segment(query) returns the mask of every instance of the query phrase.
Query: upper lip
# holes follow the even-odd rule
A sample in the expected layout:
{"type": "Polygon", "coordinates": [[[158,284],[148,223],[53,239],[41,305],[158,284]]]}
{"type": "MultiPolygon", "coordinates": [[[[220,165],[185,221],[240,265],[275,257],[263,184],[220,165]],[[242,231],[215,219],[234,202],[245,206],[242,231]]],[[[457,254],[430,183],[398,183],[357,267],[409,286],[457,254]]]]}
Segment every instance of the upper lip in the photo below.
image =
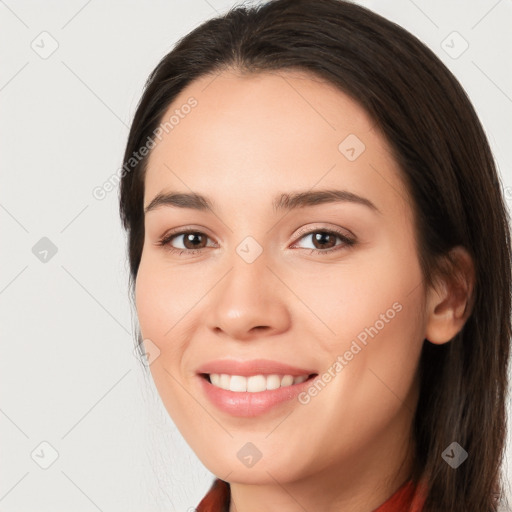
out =
{"type": "Polygon", "coordinates": [[[231,359],[224,359],[211,361],[198,368],[197,373],[202,374],[223,374],[245,376],[257,375],[261,374],[266,375],[278,374],[283,375],[291,375],[295,377],[314,374],[314,370],[297,367],[275,361],[263,359],[258,359],[243,361],[239,361],[231,359]]]}

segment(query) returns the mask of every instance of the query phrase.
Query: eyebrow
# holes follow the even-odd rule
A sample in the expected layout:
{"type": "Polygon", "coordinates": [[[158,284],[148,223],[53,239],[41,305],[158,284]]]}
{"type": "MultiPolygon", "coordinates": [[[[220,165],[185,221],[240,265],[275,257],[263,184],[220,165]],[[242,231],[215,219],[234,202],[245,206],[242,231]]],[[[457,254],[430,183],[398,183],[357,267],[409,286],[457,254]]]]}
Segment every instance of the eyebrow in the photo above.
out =
{"type": "MultiPolygon", "coordinates": [[[[374,203],[368,199],[346,190],[331,190],[306,191],[296,192],[291,194],[285,193],[276,196],[272,204],[274,212],[289,211],[300,208],[315,206],[320,204],[346,202],[359,204],[368,207],[374,212],[381,213],[374,203]]],[[[207,197],[196,193],[162,192],[156,195],[149,204],[145,207],[144,212],[147,213],[159,207],[164,206],[195,209],[200,211],[215,210],[215,206],[213,201],[207,197]]]]}

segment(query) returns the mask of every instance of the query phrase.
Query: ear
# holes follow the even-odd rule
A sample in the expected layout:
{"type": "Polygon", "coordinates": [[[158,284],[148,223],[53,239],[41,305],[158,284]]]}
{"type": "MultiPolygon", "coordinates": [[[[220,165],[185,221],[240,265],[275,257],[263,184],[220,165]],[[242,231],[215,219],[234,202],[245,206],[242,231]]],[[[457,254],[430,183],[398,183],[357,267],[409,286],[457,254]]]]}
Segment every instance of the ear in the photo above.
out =
{"type": "Polygon", "coordinates": [[[428,290],[426,306],[426,327],[425,338],[435,344],[442,344],[450,341],[463,327],[473,308],[473,294],[475,282],[475,273],[473,261],[467,250],[459,245],[450,251],[450,256],[447,260],[450,270],[446,275],[438,277],[435,285],[428,290]]]}

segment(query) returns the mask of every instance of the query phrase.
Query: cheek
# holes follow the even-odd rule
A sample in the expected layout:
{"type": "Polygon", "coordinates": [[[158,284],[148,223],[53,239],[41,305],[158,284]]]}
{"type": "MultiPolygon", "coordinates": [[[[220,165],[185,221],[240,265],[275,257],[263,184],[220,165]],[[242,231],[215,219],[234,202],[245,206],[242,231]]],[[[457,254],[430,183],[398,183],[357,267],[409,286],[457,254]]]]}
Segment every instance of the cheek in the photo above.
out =
{"type": "Polygon", "coordinates": [[[161,304],[160,295],[160,288],[154,280],[154,275],[147,270],[147,266],[141,260],[135,285],[135,303],[142,336],[144,338],[159,338],[161,335],[157,320],[159,316],[159,309],[161,304]]]}
{"type": "Polygon", "coordinates": [[[186,411],[186,402],[189,397],[183,393],[182,387],[178,384],[175,377],[178,373],[186,343],[182,340],[185,322],[180,322],[190,307],[185,304],[182,295],[179,291],[179,283],[156,262],[150,262],[149,258],[141,261],[135,285],[135,303],[142,336],[147,351],[151,352],[155,345],[159,350],[158,356],[151,362],[149,369],[164,405],[172,418],[181,423],[183,415],[182,411],[186,411]]]}
{"type": "Polygon", "coordinates": [[[338,269],[328,265],[312,273],[304,269],[297,273],[286,276],[286,281],[309,308],[303,315],[303,322],[312,324],[310,328],[318,332],[315,338],[329,351],[347,349],[353,339],[358,338],[363,342],[377,332],[377,337],[385,337],[393,332],[394,343],[407,338],[408,333],[401,330],[412,322],[416,326],[422,305],[419,300],[420,287],[415,288],[416,283],[421,283],[420,270],[412,260],[405,267],[400,259],[384,255],[372,255],[371,261],[338,266],[338,269]]]}
{"type": "Polygon", "coordinates": [[[422,317],[417,313],[421,305],[419,290],[406,296],[410,289],[403,287],[406,291],[400,296],[401,287],[396,287],[396,280],[394,288],[374,286],[373,292],[367,296],[365,301],[348,302],[339,316],[334,328],[338,334],[336,341],[322,347],[325,358],[324,373],[321,377],[326,383],[318,394],[305,408],[311,417],[321,417],[327,409],[332,415],[328,426],[319,429],[331,443],[333,451],[353,450],[361,449],[386,429],[403,408],[413,411],[415,407],[414,383],[423,340],[422,335],[422,317]],[[345,444],[348,439],[352,440],[350,447],[345,444]],[[334,377],[328,376],[329,371],[333,373],[334,377]]]}
{"type": "Polygon", "coordinates": [[[135,301],[138,318],[143,338],[150,338],[163,352],[169,344],[165,341],[173,338],[173,327],[179,317],[185,313],[181,311],[184,300],[183,294],[180,290],[180,283],[154,261],[142,258],[135,285],[135,301]]]}
{"type": "Polygon", "coordinates": [[[407,266],[402,266],[402,258],[391,257],[372,267],[367,267],[365,275],[352,275],[354,281],[346,282],[347,294],[344,293],[334,330],[338,333],[337,343],[330,346],[331,359],[335,362],[337,355],[342,355],[347,362],[343,371],[345,382],[342,391],[357,390],[359,403],[363,407],[371,407],[387,398],[392,401],[398,397],[404,399],[409,393],[416,371],[423,343],[424,320],[421,282],[421,272],[414,259],[409,260],[407,266]]]}
{"type": "MultiPolygon", "coordinates": [[[[425,325],[421,281],[421,270],[412,245],[407,243],[400,245],[383,244],[378,251],[369,251],[367,260],[362,257],[356,264],[340,268],[338,272],[329,272],[318,274],[313,282],[317,293],[308,295],[308,303],[330,329],[325,336],[317,336],[320,352],[325,354],[327,366],[334,364],[340,355],[345,359],[343,377],[342,393],[351,389],[367,390],[366,396],[359,398],[368,405],[375,395],[373,385],[384,389],[386,385],[400,396],[406,395],[413,379],[421,350],[425,325]],[[319,295],[321,288],[325,292],[319,295]]],[[[327,329],[319,323],[318,331],[327,329]]]]}
{"type": "MultiPolygon", "coordinates": [[[[189,288],[185,286],[183,272],[171,267],[165,263],[166,259],[162,252],[162,248],[155,249],[151,247],[148,249],[144,248],[135,285],[135,295],[137,311],[142,328],[142,322],[148,328],[160,326],[158,333],[162,336],[171,326],[163,324],[172,324],[173,318],[179,315],[181,306],[186,299],[186,295],[189,288]]],[[[146,238],[145,246],[151,243],[146,238]]]]}

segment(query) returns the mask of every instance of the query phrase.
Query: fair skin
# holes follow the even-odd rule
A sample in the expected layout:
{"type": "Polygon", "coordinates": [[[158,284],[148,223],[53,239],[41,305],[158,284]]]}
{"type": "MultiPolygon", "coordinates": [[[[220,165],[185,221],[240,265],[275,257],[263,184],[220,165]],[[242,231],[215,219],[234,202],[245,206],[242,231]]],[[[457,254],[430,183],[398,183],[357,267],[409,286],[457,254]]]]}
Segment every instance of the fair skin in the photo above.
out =
{"type": "Polygon", "coordinates": [[[136,283],[136,305],[142,336],[158,347],[160,354],[149,367],[162,401],[182,435],[209,471],[231,483],[232,498],[230,512],[293,512],[305,510],[369,512],[385,502],[410,475],[413,452],[411,426],[418,396],[417,368],[424,338],[439,344],[448,342],[462,327],[467,317],[463,307],[471,290],[471,265],[464,251],[457,253],[469,272],[459,288],[443,280],[436,289],[425,290],[417,254],[411,202],[387,144],[365,111],[347,96],[322,80],[292,70],[246,76],[226,71],[216,77],[201,77],[182,91],[169,108],[166,119],[192,95],[199,102],[152,150],[145,179],[144,207],[161,192],[194,192],[208,197],[214,203],[214,211],[162,205],[146,212],[144,246],[136,283]],[[366,327],[373,326],[395,304],[402,306],[325,387],[306,404],[293,399],[255,417],[238,417],[218,409],[204,394],[196,370],[201,365],[215,359],[269,359],[325,373],[366,327]],[[285,211],[274,212],[271,200],[286,192],[343,189],[371,201],[377,209],[352,201],[329,202],[285,211]],[[201,233],[195,243],[201,249],[197,254],[184,253],[196,247],[181,234],[164,248],[157,242],[174,228],[190,228],[201,233]],[[351,162],[337,147],[351,133],[364,142],[365,150],[351,162]],[[248,235],[256,240],[263,252],[250,264],[235,250],[248,235]],[[236,454],[249,441],[263,454],[257,463],[248,468],[236,454]],[[357,241],[350,246],[333,234],[316,243],[312,234],[299,234],[299,228],[321,233],[335,229],[357,241]]]}

